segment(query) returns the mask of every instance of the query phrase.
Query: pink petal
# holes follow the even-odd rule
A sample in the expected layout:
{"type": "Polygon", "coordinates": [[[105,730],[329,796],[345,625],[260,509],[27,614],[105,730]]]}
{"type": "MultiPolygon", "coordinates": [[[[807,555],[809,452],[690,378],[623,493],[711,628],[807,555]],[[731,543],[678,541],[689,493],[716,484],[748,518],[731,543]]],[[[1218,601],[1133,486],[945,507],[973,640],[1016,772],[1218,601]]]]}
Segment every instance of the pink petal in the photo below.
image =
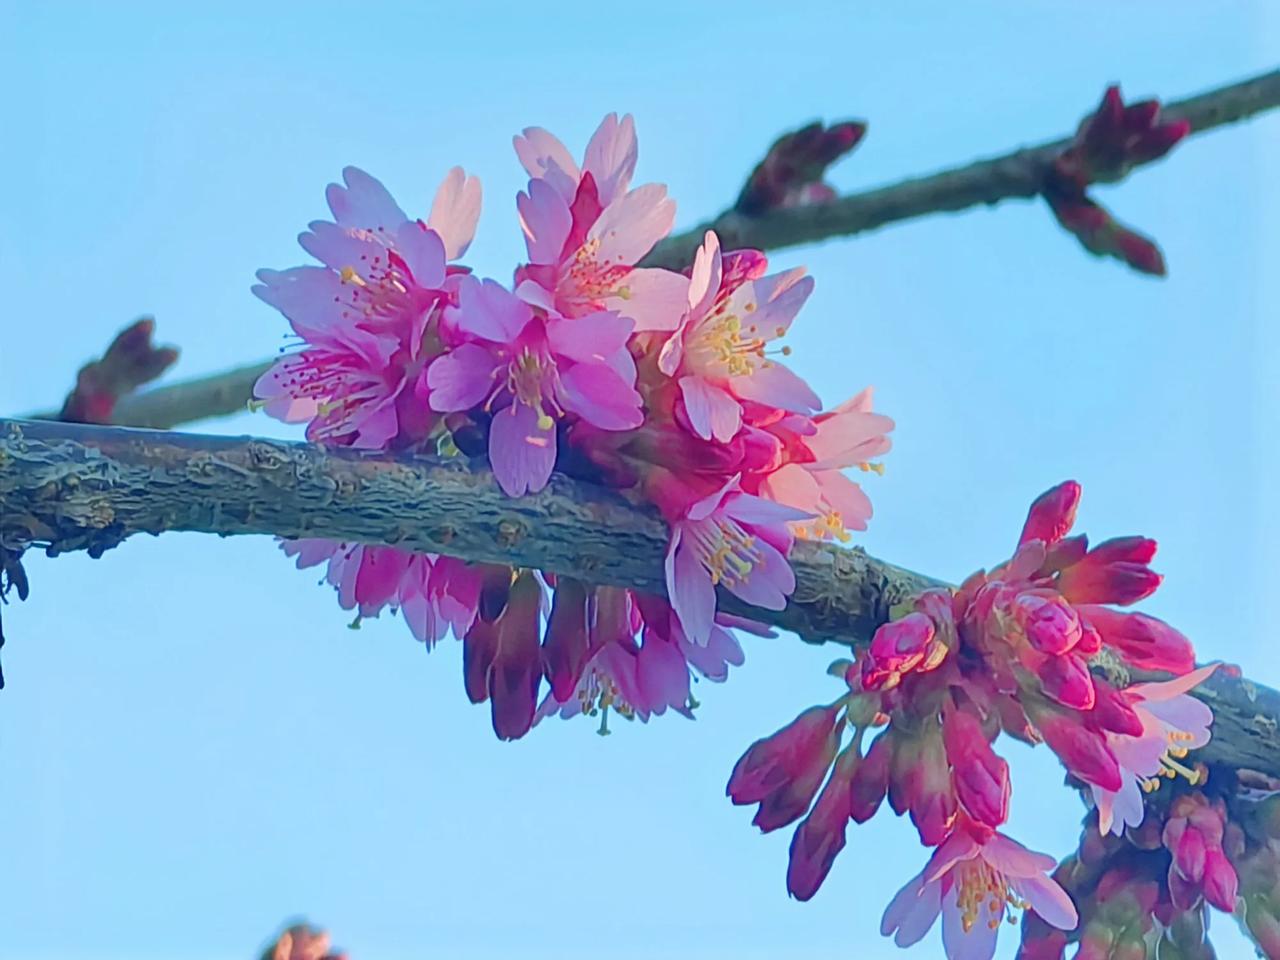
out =
{"type": "Polygon", "coordinates": [[[402,225],[395,234],[395,250],[404,260],[417,284],[425,289],[438,289],[444,284],[446,263],[444,242],[434,230],[425,229],[417,222],[409,222],[402,225]]]}
{"type": "Polygon", "coordinates": [[[723,509],[725,514],[743,523],[777,525],[811,518],[813,513],[753,495],[737,493],[727,498],[723,509]]]}
{"type": "Polygon", "coordinates": [[[560,256],[572,225],[572,217],[568,203],[553,187],[543,180],[532,180],[527,191],[517,195],[517,206],[521,227],[526,240],[526,246],[531,262],[538,264],[555,264],[560,260],[560,256]]]}
{"type": "Polygon", "coordinates": [[[722,259],[718,237],[714,231],[706,231],[703,243],[697,250],[687,292],[687,302],[691,316],[701,318],[709,311],[720,289],[722,278],[722,259]]]}
{"type": "Polygon", "coordinates": [[[1027,877],[1036,876],[1052,870],[1056,867],[1056,860],[1049,856],[1032,851],[1021,844],[1002,834],[996,833],[982,845],[981,856],[996,869],[1010,877],[1027,877]]]}
{"type": "Polygon", "coordinates": [[[553,353],[578,361],[587,362],[599,362],[615,352],[625,348],[633,328],[633,321],[612,311],[600,311],[576,318],[553,317],[546,322],[547,343],[553,353]]]}
{"type": "Polygon", "coordinates": [[[1213,722],[1213,712],[1207,704],[1193,697],[1185,695],[1164,701],[1150,701],[1143,706],[1161,721],[1174,730],[1191,735],[1191,739],[1180,743],[1180,746],[1190,749],[1197,749],[1205,745],[1210,739],[1209,729],[1213,722]]]}
{"type": "Polygon", "coordinates": [[[637,163],[638,147],[632,115],[626,115],[619,121],[616,114],[612,113],[606,116],[590,140],[585,152],[583,170],[591,174],[596,182],[601,204],[606,205],[627,189],[637,163]]]}
{"type": "Polygon", "coordinates": [[[821,401],[805,381],[788,368],[777,362],[768,361],[749,375],[731,377],[730,389],[737,397],[800,413],[808,413],[821,408],[821,401]]]}
{"type": "Polygon", "coordinates": [[[495,478],[505,493],[513,497],[523,496],[526,492],[536,493],[545,487],[553,470],[556,453],[556,434],[554,425],[550,430],[540,430],[537,424],[538,415],[531,407],[519,402],[515,403],[494,415],[490,428],[489,447],[490,462],[495,478]]]}
{"type": "Polygon", "coordinates": [[[729,666],[740,666],[746,660],[742,648],[732,633],[717,624],[712,629],[708,642],[705,647],[689,643],[681,631],[679,641],[681,652],[690,665],[708,679],[718,683],[727,679],[729,666]]]}
{"type": "Polygon", "coordinates": [[[1061,930],[1067,931],[1072,930],[1077,926],[1079,919],[1077,911],[1070,897],[1058,883],[1047,877],[1039,875],[1017,881],[1011,885],[1016,893],[1031,904],[1031,909],[1047,923],[1061,930]]]}
{"type": "Polygon", "coordinates": [[[1206,680],[1221,665],[1215,663],[1192,671],[1182,676],[1167,681],[1132,684],[1125,692],[1143,700],[1152,701],[1168,700],[1179,695],[1185,694],[1206,680]]]}
{"type": "Polygon", "coordinates": [[[838,471],[830,470],[816,473],[815,478],[821,489],[822,496],[833,509],[838,512],[845,527],[854,530],[865,530],[873,511],[871,502],[860,486],[838,471]]]}
{"type": "Polygon", "coordinates": [[[918,942],[933,926],[941,909],[941,884],[937,882],[925,883],[923,873],[913,878],[893,898],[886,909],[880,927],[881,935],[894,936],[895,945],[903,948],[908,947],[918,942]]]}
{"type": "Polygon", "coordinates": [[[513,138],[515,150],[521,163],[533,180],[544,180],[560,194],[568,204],[572,201],[580,176],[578,166],[561,141],[544,129],[536,127],[525,128],[523,134],[513,138]]]}
{"type": "Polygon", "coordinates": [[[510,344],[515,340],[533,318],[533,312],[529,306],[493,280],[481,280],[468,276],[458,286],[459,307],[450,309],[450,317],[460,331],[495,343],[510,344]]]}
{"type": "Polygon", "coordinates": [[[644,420],[640,395],[607,366],[597,363],[578,363],[560,371],[559,397],[566,408],[603,430],[627,430],[640,426],[644,420]]]}
{"type": "Polygon", "coordinates": [[[686,710],[690,692],[690,679],[687,663],[675,644],[663,638],[650,635],[646,637],[636,659],[637,684],[643,698],[649,705],[655,714],[663,714],[668,706],[681,712],[686,710]]]}
{"type": "Polygon", "coordinates": [[[753,288],[758,310],[755,321],[761,327],[762,333],[768,340],[782,336],[789,328],[799,311],[812,293],[814,282],[812,277],[805,276],[804,267],[795,269],[763,278],[754,282],[753,288]]]}
{"type": "Polygon", "coordinates": [[[772,610],[785,610],[788,596],[795,590],[795,575],[788,562],[772,545],[761,539],[756,542],[756,548],[765,558],[753,568],[745,579],[726,585],[731,592],[745,602],[754,606],[772,610]]]}
{"type": "Polygon", "coordinates": [[[465,343],[452,351],[442,355],[433,361],[427,371],[427,381],[430,392],[428,398],[431,408],[439,412],[469,410],[478,406],[492,394],[500,364],[491,352],[478,344],[465,343]]]}
{"type": "Polygon", "coordinates": [[[980,906],[977,918],[970,930],[965,931],[960,910],[952,898],[956,895],[949,890],[943,909],[943,942],[945,954],[948,960],[990,960],[994,955],[999,931],[1004,913],[1004,903],[1000,904],[997,915],[989,910],[989,901],[984,899],[980,906]]]}
{"type": "Polygon", "coordinates": [[[671,604],[690,643],[705,645],[709,640],[715,614],[716,594],[709,573],[699,561],[692,547],[683,543],[681,529],[678,525],[673,531],[665,563],[667,588],[671,604]]]}
{"type": "Polygon", "coordinates": [[[554,293],[533,279],[524,279],[515,288],[515,295],[526,303],[532,306],[539,307],[549,312],[555,311],[555,300],[554,293]]]}
{"type": "Polygon", "coordinates": [[[637,268],[627,274],[623,285],[626,295],[609,297],[604,300],[605,306],[634,321],[636,331],[659,330],[673,330],[678,326],[685,309],[689,280],[680,274],[660,268],[637,268]]]}
{"type": "Polygon", "coordinates": [[[343,322],[344,302],[349,299],[349,290],[333,270],[319,266],[303,266],[280,271],[262,269],[255,274],[260,282],[250,289],[253,294],[282,313],[300,336],[313,343],[326,338],[329,328],[343,322]]]}
{"type": "Polygon", "coordinates": [[[427,222],[428,226],[438,234],[443,242],[448,260],[455,260],[464,255],[474,237],[482,204],[482,187],[479,178],[467,176],[462,167],[454,166],[449,172],[438,188],[427,222]]]}
{"type": "Polygon", "coordinates": [[[696,521],[705,519],[718,509],[729,495],[739,490],[740,474],[735,474],[724,482],[721,487],[711,494],[697,501],[688,508],[686,515],[689,520],[696,521]]]}
{"type": "Polygon", "coordinates": [[[776,502],[785,504],[808,513],[815,513],[819,511],[822,491],[815,477],[803,466],[796,464],[785,464],[779,469],[768,475],[761,487],[761,492],[776,502]]]}
{"type": "Polygon", "coordinates": [[[265,401],[264,410],[272,417],[286,423],[303,423],[313,419],[318,415],[319,401],[314,398],[303,398],[294,396],[289,385],[292,378],[291,371],[302,362],[301,357],[291,356],[279,360],[255,382],[253,393],[255,397],[265,401]]]}
{"type": "Polygon", "coordinates": [[[657,242],[669,233],[674,222],[675,204],[666,197],[666,188],[658,184],[649,184],[638,188],[615,200],[606,207],[588,232],[588,238],[600,240],[596,255],[597,262],[608,265],[633,265],[645,256],[657,242]]]}
{"type": "Polygon", "coordinates": [[[691,426],[696,434],[706,440],[714,439],[726,443],[736,435],[741,425],[741,407],[737,400],[719,387],[711,384],[700,376],[685,376],[678,380],[691,426]]]}
{"type": "MultiPolygon", "coordinates": [[[[326,221],[314,221],[308,225],[310,230],[299,235],[298,243],[309,253],[327,266],[339,271],[348,266],[363,279],[368,280],[376,257],[384,264],[388,252],[385,245],[363,234],[354,233],[350,230],[326,221]]],[[[399,230],[400,224],[396,224],[393,229],[399,230]]]]}
{"type": "Polygon", "coordinates": [[[408,218],[380,181],[356,167],[348,166],[343,171],[345,187],[332,183],[327,190],[327,201],[339,226],[359,229],[376,230],[381,227],[388,233],[399,228],[408,218]]]}
{"type": "Polygon", "coordinates": [[[689,318],[686,316],[679,321],[673,333],[663,345],[659,353],[658,366],[660,371],[668,376],[673,376],[680,367],[684,353],[684,338],[689,325],[689,318]]]}
{"type": "Polygon", "coordinates": [[[977,856],[980,850],[979,845],[966,829],[951,833],[944,842],[935,849],[922,875],[927,882],[937,880],[950,871],[957,863],[977,856]]]}

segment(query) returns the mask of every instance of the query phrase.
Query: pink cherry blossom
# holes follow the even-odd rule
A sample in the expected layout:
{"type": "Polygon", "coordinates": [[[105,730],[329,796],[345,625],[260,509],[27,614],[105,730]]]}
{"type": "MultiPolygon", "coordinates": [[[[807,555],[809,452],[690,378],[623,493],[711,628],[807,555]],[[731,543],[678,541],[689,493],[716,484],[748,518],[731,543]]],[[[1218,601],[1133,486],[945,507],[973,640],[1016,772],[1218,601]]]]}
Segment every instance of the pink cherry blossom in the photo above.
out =
{"type": "Polygon", "coordinates": [[[529,128],[515,139],[516,152],[532,179],[516,201],[531,263],[517,271],[516,293],[533,304],[572,318],[611,309],[634,321],[637,330],[669,330],[678,322],[689,282],[684,276],[664,269],[635,266],[670,231],[676,209],[662,185],[648,184],[628,191],[638,154],[633,119],[609,114],[592,137],[580,169],[561,142],[541,128],[529,128]]]}
{"type": "Polygon", "coordinates": [[[464,252],[473,235],[480,202],[480,183],[455,167],[439,188],[429,224],[409,219],[378,180],[351,166],[344,171],[344,185],[331,184],[326,195],[335,221],[315,221],[299,239],[302,246],[324,264],[279,271],[261,270],[252,292],[284,314],[304,344],[300,352],[286,355],[257,381],[255,392],[270,414],[288,422],[308,422],[309,439],[378,450],[401,438],[418,439],[426,430],[412,387],[428,356],[423,353],[423,333],[448,297],[446,259],[464,252]]]}
{"type": "Polygon", "coordinates": [[[1090,785],[1098,812],[1100,832],[1121,835],[1125,828],[1140,825],[1146,812],[1142,794],[1158,787],[1161,779],[1183,775],[1194,785],[1199,781],[1199,773],[1180,762],[1190,750],[1202,747],[1209,742],[1213,715],[1209,705],[1187,694],[1216,671],[1217,663],[1169,681],[1134,684],[1121,691],[1141,722],[1142,734],[1133,736],[1107,732],[1107,741],[1120,766],[1123,784],[1119,791],[1108,791],[1094,784],[1090,785]]]}
{"type": "Polygon", "coordinates": [[[562,616],[563,584],[558,584],[543,654],[551,689],[539,709],[539,719],[555,714],[567,719],[579,715],[600,716],[600,733],[608,733],[608,713],[644,722],[669,710],[692,717],[690,679],[695,674],[719,683],[726,679],[730,667],[743,663],[743,653],[733,634],[720,623],[713,624],[710,640],[704,647],[690,644],[670,606],[664,599],[617,588],[598,588],[592,597],[572,598],[576,615],[562,616]],[[564,655],[567,647],[580,652],[564,655]]]}
{"type": "Polygon", "coordinates": [[[882,918],[881,933],[893,937],[898,946],[907,947],[921,940],[942,913],[944,950],[949,960],[989,960],[994,955],[999,929],[1008,909],[1031,910],[1050,925],[1063,930],[1073,930],[1079,921],[1076,909],[1067,893],[1047,875],[1057,865],[1053,858],[1031,851],[999,832],[961,825],[935,851],[926,867],[895,896],[882,918]]]}
{"type": "Polygon", "coordinates": [[[717,235],[709,230],[694,262],[686,312],[659,355],[660,370],[677,379],[691,428],[700,437],[728,443],[742,427],[742,401],[750,401],[805,414],[822,406],[819,399],[802,379],[766,354],[768,344],[784,335],[812,290],[813,281],[800,269],[757,279],[738,271],[726,270],[717,235]]]}
{"type": "Polygon", "coordinates": [[[458,283],[458,304],[445,309],[447,321],[466,340],[434,361],[427,371],[430,406],[438,412],[464,411],[480,407],[494,412],[488,441],[491,466],[502,489],[513,497],[543,489],[550,477],[557,454],[556,420],[571,412],[603,430],[625,430],[642,424],[641,398],[634,388],[634,367],[626,347],[633,323],[615,313],[599,312],[571,319],[539,312],[491,280],[462,277],[458,283]]]}
{"type": "Polygon", "coordinates": [[[736,475],[715,492],[691,503],[680,518],[673,523],[666,559],[666,583],[672,606],[689,641],[704,646],[710,639],[716,611],[716,587],[721,585],[745,602],[765,609],[782,610],[795,586],[795,576],[786,558],[792,539],[787,523],[807,517],[803,512],[742,492],[736,475]]]}

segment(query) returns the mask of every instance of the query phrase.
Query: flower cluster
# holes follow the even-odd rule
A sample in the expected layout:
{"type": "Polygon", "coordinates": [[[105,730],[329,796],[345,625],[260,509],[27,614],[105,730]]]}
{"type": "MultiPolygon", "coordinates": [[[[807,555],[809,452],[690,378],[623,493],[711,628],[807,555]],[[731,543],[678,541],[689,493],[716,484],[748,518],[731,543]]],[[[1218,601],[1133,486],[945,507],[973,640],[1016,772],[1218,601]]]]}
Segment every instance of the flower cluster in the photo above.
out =
{"type": "MultiPolygon", "coordinates": [[[[1152,594],[1161,580],[1149,567],[1156,544],[1140,536],[1110,540],[1091,548],[1084,536],[1069,536],[1081,489],[1065,482],[1034,502],[1012,559],[990,571],[976,573],[955,591],[936,589],[923,593],[896,619],[880,628],[856,660],[839,663],[848,691],[832,704],[809,709],[781,731],[753,745],[738,762],[727,788],[736,804],[760,804],[754,823],[766,832],[800,820],[791,844],[787,889],[800,900],[814,896],[844,844],[847,823],[869,820],[886,797],[895,814],[908,814],[932,856],[923,870],[895,897],[884,915],[882,931],[904,947],[921,939],[941,913],[948,957],[985,960],[993,954],[999,925],[1010,911],[1025,910],[1060,932],[1076,928],[1078,912],[1062,886],[1047,875],[1056,861],[1026,849],[999,831],[1008,819],[1011,791],[1008,763],[992,748],[1000,731],[1029,743],[1046,743],[1094,798],[1100,832],[1108,836],[1143,824],[1145,794],[1179,774],[1195,786],[1204,772],[1185,763],[1188,751],[1207,743],[1212,715],[1207,706],[1186,694],[1213,670],[1196,668],[1191,643],[1171,627],[1145,614],[1116,610],[1152,594]],[[1122,685],[1090,670],[1100,664],[1171,672],[1174,680],[1122,685]]],[[[1226,898],[1220,840],[1196,813],[1165,827],[1170,849],[1200,851],[1174,861],[1187,867],[1169,882],[1179,903],[1202,895],[1217,904],[1226,898]]]]}
{"type": "Polygon", "coordinates": [[[812,389],[782,362],[790,348],[779,345],[814,286],[801,268],[769,274],[766,256],[755,250],[722,251],[717,235],[708,231],[688,272],[642,267],[643,258],[672,228],[676,208],[661,185],[631,186],[638,153],[633,121],[609,115],[591,139],[580,163],[547,131],[531,127],[515,138],[516,154],[531,179],[516,203],[528,257],[508,284],[477,276],[459,263],[474,235],[482,198],[478,181],[456,168],[445,178],[426,220],[409,217],[375,178],[351,167],[327,195],[333,219],[312,223],[299,242],[320,264],[260,273],[254,293],[283,313],[302,342],[261,377],[255,392],[271,415],[305,425],[309,439],[335,446],[487,456],[497,483],[512,498],[539,492],[557,469],[628,491],[661,510],[672,531],[666,561],[666,598],[618,588],[597,588],[534,571],[466,563],[430,554],[318,540],[284,544],[302,567],[323,564],[342,606],[363,618],[398,609],[418,639],[430,646],[451,631],[464,642],[465,685],[473,702],[490,702],[497,735],[519,738],[541,717],[576,715],[639,717],[692,710],[691,677],[721,680],[743,657],[732,628],[765,629],[716,610],[719,587],[760,608],[783,609],[796,582],[787,557],[795,537],[848,539],[872,514],[868,498],[843,470],[877,468],[893,421],[872,411],[869,391],[827,412],[812,389]]]}

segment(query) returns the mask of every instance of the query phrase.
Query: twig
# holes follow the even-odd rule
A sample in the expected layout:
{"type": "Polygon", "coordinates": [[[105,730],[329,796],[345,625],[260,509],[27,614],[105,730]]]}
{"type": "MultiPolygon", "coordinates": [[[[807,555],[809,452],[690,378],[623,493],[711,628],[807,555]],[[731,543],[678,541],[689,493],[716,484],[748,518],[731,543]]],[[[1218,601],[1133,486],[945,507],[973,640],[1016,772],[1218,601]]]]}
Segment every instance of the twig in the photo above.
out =
{"type": "MultiPolygon", "coordinates": [[[[441,553],[466,559],[532,567],[589,581],[663,593],[663,560],[668,531],[659,517],[615,492],[558,476],[539,494],[517,499],[505,497],[487,471],[473,470],[459,458],[400,457],[249,438],[222,437],[0,419],[0,540],[44,547],[52,554],[81,549],[97,556],[133,534],[173,531],[331,538],[441,553]]],[[[801,541],[791,555],[799,586],[784,612],[749,609],[725,595],[724,607],[793,632],[810,642],[865,643],[897,604],[936,582],[850,549],[801,541]]],[[[1203,691],[1217,712],[1217,733],[1205,760],[1280,776],[1280,693],[1223,675],[1203,691]]]]}
{"type": "MultiPolygon", "coordinates": [[[[975,206],[1038,196],[1054,158],[1073,142],[1069,137],[921,177],[811,205],[780,209],[752,217],[730,209],[715,218],[658,244],[644,264],[683,270],[707,229],[717,230],[725,246],[776,249],[863,233],[891,223],[935,213],[955,212],[975,206]]],[[[242,411],[251,398],[254,381],[271,365],[269,360],[123,398],[112,421],[121,425],[163,428],[242,411]]],[[[1276,71],[1166,105],[1161,114],[1167,119],[1188,119],[1195,134],[1256,115],[1280,105],[1280,71],[1276,71]]],[[[57,414],[33,414],[32,419],[55,419],[57,414]]]]}

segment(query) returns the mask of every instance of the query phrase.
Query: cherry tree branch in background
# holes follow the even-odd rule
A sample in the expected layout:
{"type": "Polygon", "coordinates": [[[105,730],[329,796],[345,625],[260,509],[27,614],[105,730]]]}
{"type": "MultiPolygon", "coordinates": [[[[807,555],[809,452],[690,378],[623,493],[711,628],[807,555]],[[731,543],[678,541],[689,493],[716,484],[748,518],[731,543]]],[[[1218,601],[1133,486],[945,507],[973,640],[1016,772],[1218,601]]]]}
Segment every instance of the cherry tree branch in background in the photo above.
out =
{"type": "MultiPolygon", "coordinates": [[[[1117,96],[1109,91],[1101,108],[1087,118],[1077,135],[871,190],[833,198],[821,180],[827,166],[859,143],[865,128],[856,122],[809,126],[778,139],[752,174],[733,207],[709,221],[658,243],[643,265],[685,269],[707,229],[717,230],[724,246],[771,250],[863,233],[902,220],[1044,195],[1058,220],[1092,252],[1117,257],[1146,272],[1163,272],[1163,259],[1146,238],[1119,225],[1083,191],[1086,184],[1117,181],[1137,167],[1156,160],[1164,151],[1151,150],[1152,139],[1136,145],[1123,121],[1113,130],[1096,122],[1115,109],[1117,96]],[[1112,163],[1098,162],[1110,150],[1112,163]]],[[[211,375],[119,398],[111,420],[118,425],[165,429],[207,418],[241,412],[252,398],[253,384],[273,363],[266,360],[211,375]]],[[[1148,131],[1186,123],[1190,136],[1254,116],[1280,105],[1280,70],[1156,108],[1153,101],[1130,105],[1129,122],[1146,119],[1148,131]]],[[[32,419],[60,419],[56,413],[41,413],[32,419]]]]}
{"type": "MultiPolygon", "coordinates": [[[[660,517],[615,492],[557,475],[542,492],[515,499],[503,494],[487,470],[473,469],[461,458],[385,455],[262,439],[208,436],[55,423],[0,420],[0,544],[11,553],[35,545],[52,555],[82,549],[97,557],[134,534],[191,531],[225,535],[257,534],[290,538],[321,537],[437,553],[469,560],[535,568],[592,582],[664,594],[663,560],[669,532],[660,517]]],[[[796,633],[807,642],[863,646],[898,605],[939,582],[850,549],[801,541],[790,555],[798,586],[785,611],[749,608],[725,593],[720,607],[796,633]]],[[[1201,754],[1204,761],[1280,777],[1280,694],[1222,670],[1196,691],[1215,711],[1215,736],[1201,754]]]]}

